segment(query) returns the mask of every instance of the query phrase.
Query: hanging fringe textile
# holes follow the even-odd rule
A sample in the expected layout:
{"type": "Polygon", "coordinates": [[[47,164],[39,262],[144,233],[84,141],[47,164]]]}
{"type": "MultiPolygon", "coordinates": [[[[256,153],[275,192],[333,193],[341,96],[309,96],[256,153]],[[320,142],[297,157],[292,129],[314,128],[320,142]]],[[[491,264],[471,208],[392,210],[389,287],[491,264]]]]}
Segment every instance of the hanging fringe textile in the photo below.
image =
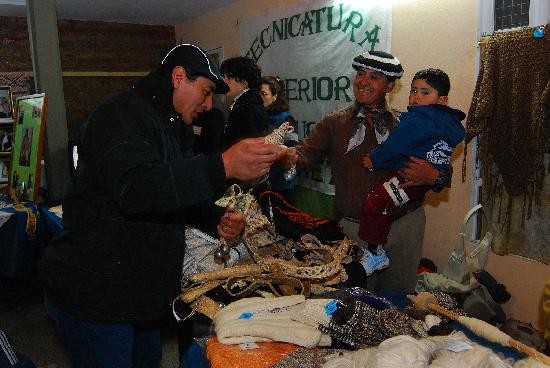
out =
{"type": "Polygon", "coordinates": [[[548,120],[550,105],[550,24],[540,28],[526,28],[516,31],[496,33],[489,38],[482,56],[482,64],[474,92],[466,123],[467,141],[478,136],[478,156],[482,163],[483,196],[482,200],[495,230],[493,249],[498,255],[517,254],[546,263],[550,262],[550,251],[546,250],[547,241],[542,234],[526,242],[526,226],[532,230],[538,226],[544,216],[544,203],[548,196],[543,188],[548,181],[549,164],[546,152],[550,152],[550,124],[548,120]],[[544,36],[536,39],[533,32],[544,29],[544,36]]]}
{"type": "MultiPolygon", "coordinates": [[[[479,134],[480,155],[485,167],[485,175],[489,172],[490,166],[496,165],[502,177],[502,184],[510,195],[514,196],[526,193],[534,181],[540,183],[544,174],[543,155],[548,138],[544,136],[543,123],[543,94],[550,85],[550,25],[545,25],[545,35],[541,38],[533,38],[534,27],[516,31],[496,33],[490,37],[482,59],[483,63],[472,100],[466,124],[469,139],[479,134]]],[[[490,178],[483,177],[484,186],[490,178]]]]}

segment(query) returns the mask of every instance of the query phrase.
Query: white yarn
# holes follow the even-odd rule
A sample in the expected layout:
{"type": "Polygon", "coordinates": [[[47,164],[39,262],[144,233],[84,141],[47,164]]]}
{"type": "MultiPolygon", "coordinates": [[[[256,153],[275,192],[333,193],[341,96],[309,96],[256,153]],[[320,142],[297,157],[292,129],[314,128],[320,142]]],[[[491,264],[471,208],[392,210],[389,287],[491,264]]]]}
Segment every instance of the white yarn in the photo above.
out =
{"type": "MultiPolygon", "coordinates": [[[[346,352],[342,353],[338,353],[326,356],[325,358],[325,362],[322,368],[349,368],[354,367],[354,358],[355,352],[346,352]]],[[[361,349],[364,350],[371,350],[371,348],[367,349],[361,349]]]]}
{"type": "Polygon", "coordinates": [[[355,367],[366,367],[389,368],[396,367],[423,368],[428,366],[431,356],[431,354],[435,347],[435,344],[428,340],[422,341],[407,335],[401,335],[386,340],[381,343],[374,353],[363,354],[359,352],[356,356],[355,363],[355,367]]]}
{"type": "Polygon", "coordinates": [[[442,319],[441,318],[437,316],[432,314],[429,314],[425,316],[425,322],[427,326],[428,331],[431,327],[439,325],[442,321],[442,319]]]}
{"type": "Polygon", "coordinates": [[[461,316],[458,318],[458,322],[465,326],[474,333],[478,336],[481,336],[492,342],[496,342],[504,346],[510,346],[509,342],[511,338],[505,333],[501,331],[497,328],[483,321],[469,317],[461,316]]]}
{"type": "MultiPolygon", "coordinates": [[[[385,340],[377,347],[358,350],[349,354],[327,357],[328,360],[322,368],[357,368],[361,367],[378,368],[422,368],[426,367],[437,368],[512,368],[509,364],[501,359],[489,349],[481,346],[471,341],[461,332],[455,332],[448,336],[439,336],[416,340],[410,336],[398,336],[385,340]]],[[[516,368],[529,368],[525,366],[516,368]]]]}
{"type": "Polygon", "coordinates": [[[531,357],[528,357],[528,358],[520,360],[513,364],[513,368],[548,368],[549,366],[538,361],[531,357]]]}
{"type": "Polygon", "coordinates": [[[430,368],[468,368],[472,367],[481,368],[511,368],[511,365],[501,359],[489,349],[477,345],[470,350],[466,350],[458,353],[447,350],[442,350],[439,356],[431,362],[430,368]]]}

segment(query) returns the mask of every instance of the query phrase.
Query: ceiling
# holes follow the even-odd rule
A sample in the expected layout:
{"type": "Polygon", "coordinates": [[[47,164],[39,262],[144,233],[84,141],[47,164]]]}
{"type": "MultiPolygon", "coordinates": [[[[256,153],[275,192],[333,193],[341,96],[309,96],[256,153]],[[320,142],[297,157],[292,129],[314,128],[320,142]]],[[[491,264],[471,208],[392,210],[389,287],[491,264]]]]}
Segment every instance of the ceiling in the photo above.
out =
{"type": "MultiPolygon", "coordinates": [[[[237,0],[56,0],[57,15],[59,19],[86,20],[127,23],[158,25],[175,25],[187,19],[192,18],[236,1],[237,0]]],[[[26,11],[25,0],[0,0],[0,16],[13,16],[26,17],[26,11]]]]}

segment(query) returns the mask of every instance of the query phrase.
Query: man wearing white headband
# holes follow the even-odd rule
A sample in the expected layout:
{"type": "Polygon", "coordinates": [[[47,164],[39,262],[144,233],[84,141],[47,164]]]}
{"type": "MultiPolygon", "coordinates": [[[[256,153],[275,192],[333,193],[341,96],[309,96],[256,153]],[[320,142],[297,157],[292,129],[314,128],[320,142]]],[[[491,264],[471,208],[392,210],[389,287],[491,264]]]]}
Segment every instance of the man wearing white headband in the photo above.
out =
{"type": "MultiPolygon", "coordinates": [[[[324,116],[314,127],[309,136],[298,145],[295,151],[289,153],[289,162],[297,163],[298,169],[309,169],[317,167],[328,157],[331,165],[335,187],[335,205],[338,214],[341,218],[340,223],[346,236],[361,244],[358,234],[359,219],[361,211],[361,203],[376,182],[386,175],[386,170],[370,171],[363,167],[362,158],[386,138],[396,126],[397,111],[390,109],[385,98],[387,93],[391,92],[397,79],[403,75],[403,69],[398,59],[389,53],[378,51],[367,51],[354,58],[352,64],[357,73],[353,81],[353,91],[356,100],[351,106],[324,116]]],[[[392,288],[413,291],[415,286],[417,269],[421,256],[425,222],[425,214],[420,202],[413,202],[393,214],[396,219],[393,223],[386,248],[387,254],[392,260],[391,265],[382,271],[373,273],[368,279],[362,272],[362,267],[356,267],[359,280],[351,280],[371,291],[392,288]]],[[[424,160],[413,158],[399,172],[409,181],[407,185],[432,185],[437,192],[448,182],[448,172],[440,172],[424,160]]]]}

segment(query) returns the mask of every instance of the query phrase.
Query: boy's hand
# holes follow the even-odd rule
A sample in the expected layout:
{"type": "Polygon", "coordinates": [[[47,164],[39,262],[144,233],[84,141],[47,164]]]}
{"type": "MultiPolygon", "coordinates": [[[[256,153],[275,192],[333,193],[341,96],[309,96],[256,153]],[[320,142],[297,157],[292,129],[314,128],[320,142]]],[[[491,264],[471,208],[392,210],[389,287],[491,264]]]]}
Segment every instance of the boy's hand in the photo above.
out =
{"type": "Polygon", "coordinates": [[[366,168],[370,170],[372,170],[373,166],[373,164],[369,154],[365,154],[365,156],[363,158],[363,166],[366,168]]]}

